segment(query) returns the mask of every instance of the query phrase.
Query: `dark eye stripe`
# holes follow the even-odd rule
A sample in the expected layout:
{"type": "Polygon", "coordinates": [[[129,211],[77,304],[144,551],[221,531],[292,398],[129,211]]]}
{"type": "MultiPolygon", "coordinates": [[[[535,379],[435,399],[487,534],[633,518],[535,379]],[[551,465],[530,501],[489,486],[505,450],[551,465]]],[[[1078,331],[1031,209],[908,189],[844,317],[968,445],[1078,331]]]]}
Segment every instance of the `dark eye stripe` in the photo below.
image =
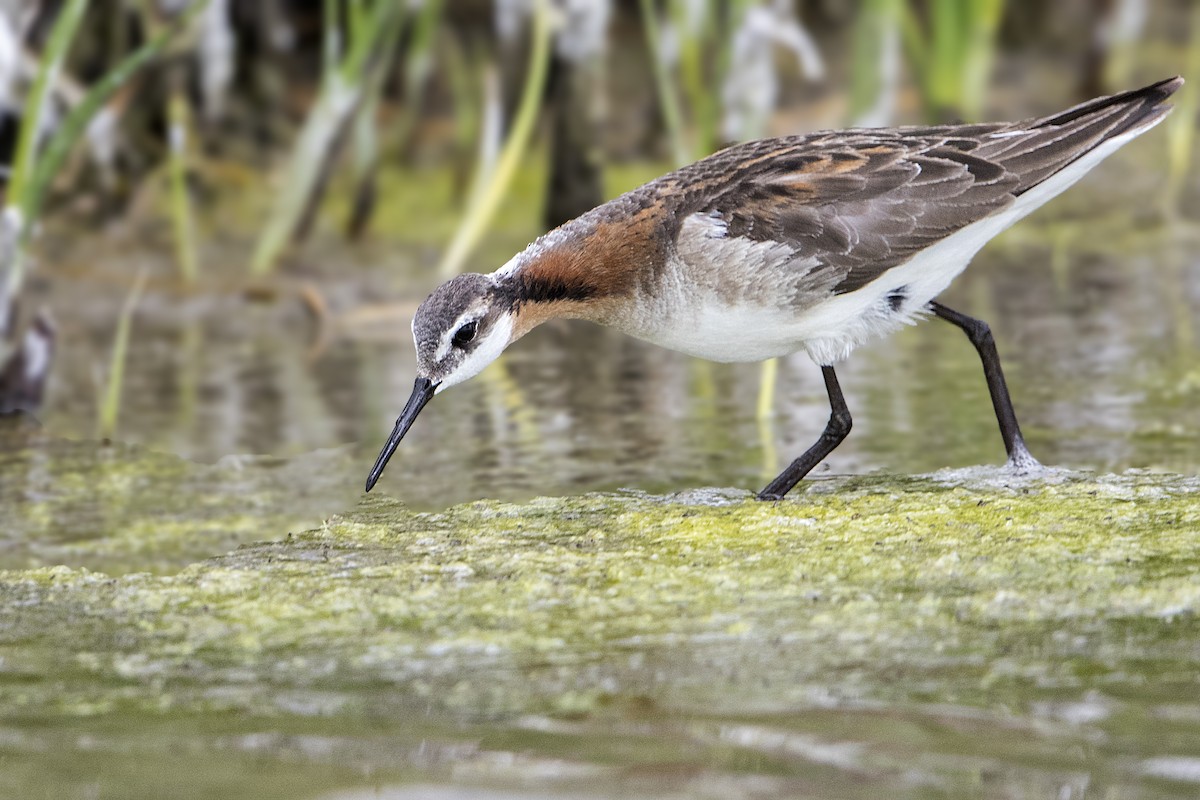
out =
{"type": "Polygon", "coordinates": [[[454,334],[452,340],[453,346],[461,348],[472,341],[475,337],[477,330],[477,321],[471,321],[458,329],[454,334]]]}

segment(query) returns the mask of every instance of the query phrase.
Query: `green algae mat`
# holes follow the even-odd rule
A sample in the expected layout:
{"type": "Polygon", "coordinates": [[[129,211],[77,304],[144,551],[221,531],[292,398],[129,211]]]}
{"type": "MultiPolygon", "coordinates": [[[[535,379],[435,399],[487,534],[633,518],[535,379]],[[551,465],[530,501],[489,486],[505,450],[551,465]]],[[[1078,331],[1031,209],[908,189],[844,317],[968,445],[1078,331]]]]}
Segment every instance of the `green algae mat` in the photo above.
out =
{"type": "Polygon", "coordinates": [[[663,497],[626,493],[457,506],[438,513],[414,513],[396,500],[372,496],[355,509],[306,532],[262,531],[263,541],[171,571],[101,574],[78,565],[0,571],[0,797],[653,798],[1195,797],[1200,782],[1200,480],[1169,475],[1053,473],[1021,480],[992,469],[905,478],[875,476],[811,481],[786,502],[763,504],[733,490],[702,490],[663,497]]]}

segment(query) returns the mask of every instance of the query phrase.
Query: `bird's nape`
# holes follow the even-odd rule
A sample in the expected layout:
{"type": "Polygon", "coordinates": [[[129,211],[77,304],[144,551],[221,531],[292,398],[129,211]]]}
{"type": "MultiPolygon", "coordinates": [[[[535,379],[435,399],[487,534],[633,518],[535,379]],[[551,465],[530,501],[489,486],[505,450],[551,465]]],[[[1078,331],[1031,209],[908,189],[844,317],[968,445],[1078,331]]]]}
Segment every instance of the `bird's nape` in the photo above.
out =
{"type": "Polygon", "coordinates": [[[370,472],[366,484],[366,492],[370,491],[378,481],[388,462],[403,438],[423,408],[435,394],[438,385],[426,378],[417,378],[414,383],[413,392],[396,422],[393,430],[370,472]]]}

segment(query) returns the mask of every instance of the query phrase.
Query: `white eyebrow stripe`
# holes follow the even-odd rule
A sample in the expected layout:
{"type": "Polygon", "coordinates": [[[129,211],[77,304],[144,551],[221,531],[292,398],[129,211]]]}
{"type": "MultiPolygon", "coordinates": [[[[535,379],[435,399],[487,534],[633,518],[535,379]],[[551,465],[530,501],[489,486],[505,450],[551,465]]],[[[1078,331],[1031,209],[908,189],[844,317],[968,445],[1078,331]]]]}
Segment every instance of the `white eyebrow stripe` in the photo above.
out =
{"type": "Polygon", "coordinates": [[[464,325],[472,321],[477,321],[480,315],[478,309],[473,309],[463,313],[444,333],[434,356],[436,361],[441,361],[448,355],[452,346],[453,335],[464,325]]]}

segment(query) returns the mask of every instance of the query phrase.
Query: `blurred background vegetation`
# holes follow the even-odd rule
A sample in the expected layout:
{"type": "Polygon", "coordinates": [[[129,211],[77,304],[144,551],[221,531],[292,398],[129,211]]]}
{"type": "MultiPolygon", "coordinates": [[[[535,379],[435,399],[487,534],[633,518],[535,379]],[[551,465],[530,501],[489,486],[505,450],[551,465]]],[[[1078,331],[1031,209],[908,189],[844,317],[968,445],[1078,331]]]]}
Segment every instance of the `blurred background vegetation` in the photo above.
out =
{"type": "MultiPolygon", "coordinates": [[[[0,0],[0,161],[6,183],[0,240],[0,410],[37,410],[58,355],[90,338],[104,340],[66,368],[63,412],[92,408],[98,435],[114,436],[122,403],[123,367],[131,344],[152,335],[131,322],[145,303],[160,321],[242,318],[253,303],[298,308],[305,358],[319,358],[330,338],[386,328],[402,343],[413,306],[435,282],[461,270],[492,271],[536,234],[656,175],[738,140],[834,127],[1024,117],[1177,73],[1200,79],[1200,3],[1176,0],[725,0],[0,0]]],[[[1155,215],[1187,218],[1196,201],[1188,176],[1196,119],[1195,90],[1183,91],[1162,143],[1170,179],[1155,215]]],[[[184,416],[203,400],[203,377],[187,372],[205,338],[186,326],[165,338],[178,363],[170,394],[184,416]]],[[[387,417],[389,396],[365,413],[387,417]]],[[[387,394],[365,378],[360,393],[387,394]]]]}

